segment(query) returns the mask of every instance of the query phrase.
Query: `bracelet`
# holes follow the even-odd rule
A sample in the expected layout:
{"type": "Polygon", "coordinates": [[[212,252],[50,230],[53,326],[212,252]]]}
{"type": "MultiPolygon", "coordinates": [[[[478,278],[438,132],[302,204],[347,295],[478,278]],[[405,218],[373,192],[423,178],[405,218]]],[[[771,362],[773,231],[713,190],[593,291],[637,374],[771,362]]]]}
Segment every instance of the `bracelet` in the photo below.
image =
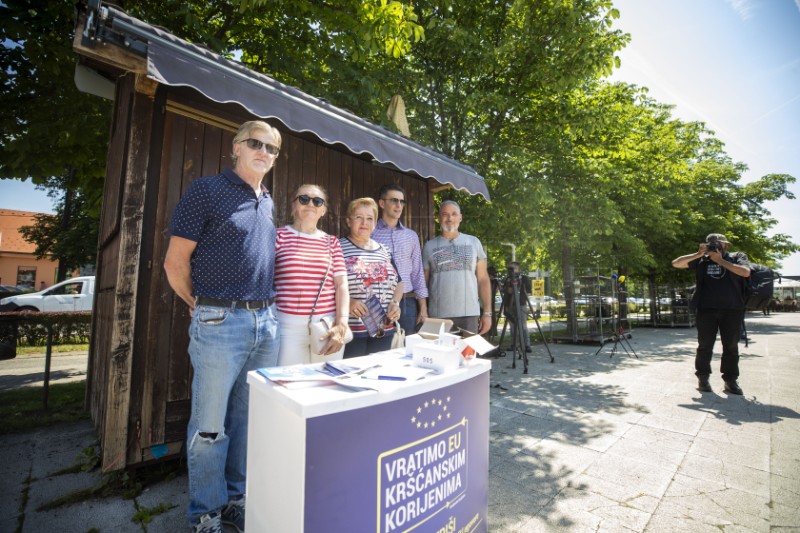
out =
{"type": "Polygon", "coordinates": [[[482,316],[491,317],[492,315],[492,313],[490,312],[484,312],[483,311],[482,316]]]}

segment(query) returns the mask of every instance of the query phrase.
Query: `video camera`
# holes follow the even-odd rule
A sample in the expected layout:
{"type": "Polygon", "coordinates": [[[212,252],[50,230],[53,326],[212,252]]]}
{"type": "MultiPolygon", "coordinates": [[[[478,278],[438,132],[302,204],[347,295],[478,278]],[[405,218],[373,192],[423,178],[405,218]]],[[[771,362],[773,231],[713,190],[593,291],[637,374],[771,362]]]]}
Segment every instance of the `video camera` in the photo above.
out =
{"type": "Polygon", "coordinates": [[[507,280],[520,280],[520,267],[518,263],[511,263],[507,265],[507,280]]]}
{"type": "Polygon", "coordinates": [[[527,295],[530,295],[532,284],[530,278],[526,275],[521,275],[519,263],[515,262],[507,263],[507,274],[503,286],[503,295],[504,313],[506,317],[513,317],[516,313],[515,306],[512,299],[512,295],[516,293],[519,300],[519,304],[527,316],[527,295]]]}

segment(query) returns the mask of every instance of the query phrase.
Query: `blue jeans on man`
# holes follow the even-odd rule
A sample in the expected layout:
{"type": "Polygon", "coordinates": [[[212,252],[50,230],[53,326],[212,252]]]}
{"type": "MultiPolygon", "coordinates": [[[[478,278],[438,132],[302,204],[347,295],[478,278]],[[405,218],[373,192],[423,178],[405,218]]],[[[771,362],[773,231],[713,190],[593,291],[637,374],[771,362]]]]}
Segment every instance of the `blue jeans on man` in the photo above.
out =
{"type": "Polygon", "coordinates": [[[400,303],[400,309],[401,313],[399,323],[407,335],[415,334],[417,328],[416,322],[417,318],[417,306],[416,297],[403,297],[400,303]]]}
{"type": "Polygon", "coordinates": [[[189,352],[194,372],[192,384],[191,415],[187,431],[187,456],[189,471],[189,523],[196,523],[202,515],[222,508],[230,501],[246,493],[246,470],[249,391],[245,375],[251,370],[276,365],[280,339],[275,305],[256,310],[238,309],[200,305],[195,308],[189,331],[190,337],[189,352]]]}
{"type": "Polygon", "coordinates": [[[698,309],[696,319],[696,325],[698,337],[698,344],[695,361],[696,375],[700,377],[708,377],[711,373],[711,361],[718,330],[722,345],[721,372],[724,381],[736,381],[739,376],[739,370],[738,363],[739,359],[738,346],[740,339],[740,331],[744,316],[744,310],[736,309],[698,309]]]}

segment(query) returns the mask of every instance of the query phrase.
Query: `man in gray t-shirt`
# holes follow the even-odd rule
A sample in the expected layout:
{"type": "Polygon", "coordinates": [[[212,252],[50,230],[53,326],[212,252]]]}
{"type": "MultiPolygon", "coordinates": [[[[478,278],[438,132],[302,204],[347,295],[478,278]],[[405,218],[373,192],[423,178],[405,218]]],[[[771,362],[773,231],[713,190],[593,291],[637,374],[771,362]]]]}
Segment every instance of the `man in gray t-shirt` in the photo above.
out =
{"type": "Polygon", "coordinates": [[[429,295],[428,310],[431,317],[452,319],[455,326],[471,332],[484,333],[490,329],[492,317],[491,284],[487,271],[486,255],[480,241],[475,237],[457,231],[462,218],[459,205],[451,200],[445,200],[438,211],[442,234],[424,245],[422,255],[426,283],[429,295]]]}

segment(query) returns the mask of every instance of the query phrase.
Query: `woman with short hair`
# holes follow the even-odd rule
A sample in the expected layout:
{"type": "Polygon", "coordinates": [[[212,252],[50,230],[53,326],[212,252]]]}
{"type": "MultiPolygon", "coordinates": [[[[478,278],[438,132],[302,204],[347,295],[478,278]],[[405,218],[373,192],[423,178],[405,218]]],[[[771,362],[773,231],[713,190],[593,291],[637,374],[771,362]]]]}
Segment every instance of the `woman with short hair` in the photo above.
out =
{"type": "Polygon", "coordinates": [[[347,275],[350,299],[349,307],[350,317],[349,324],[355,338],[345,347],[344,358],[354,357],[391,349],[391,345],[394,334],[394,322],[400,318],[399,302],[403,295],[403,287],[389,249],[370,238],[378,217],[378,206],[372,198],[358,198],[348,205],[346,223],[350,231],[348,235],[340,239],[347,275]]]}

